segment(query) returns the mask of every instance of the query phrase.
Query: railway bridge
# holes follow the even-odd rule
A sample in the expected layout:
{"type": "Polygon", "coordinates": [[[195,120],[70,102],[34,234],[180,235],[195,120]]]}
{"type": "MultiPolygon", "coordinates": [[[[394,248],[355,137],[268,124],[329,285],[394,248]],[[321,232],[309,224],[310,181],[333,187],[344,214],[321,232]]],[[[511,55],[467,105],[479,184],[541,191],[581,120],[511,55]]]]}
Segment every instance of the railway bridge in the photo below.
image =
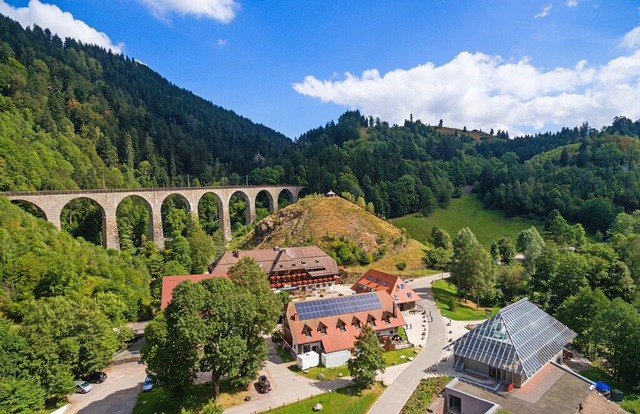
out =
{"type": "Polygon", "coordinates": [[[272,186],[245,186],[153,188],[125,189],[108,189],[53,191],[5,192],[0,194],[12,201],[20,201],[29,203],[35,206],[43,212],[47,220],[61,230],[61,213],[63,208],[74,199],[83,198],[93,200],[101,209],[103,224],[103,245],[108,248],[119,249],[119,240],[116,216],[118,206],[126,197],[137,196],[146,202],[149,213],[149,235],[158,247],[164,248],[164,238],[161,214],[162,203],[170,196],[177,195],[185,200],[189,212],[197,212],[199,203],[203,196],[211,194],[216,198],[218,205],[219,226],[223,231],[226,240],[231,240],[231,225],[229,211],[229,203],[232,196],[237,193],[244,198],[247,204],[246,219],[247,225],[255,220],[256,215],[255,210],[256,199],[260,193],[266,193],[269,203],[270,212],[276,212],[278,208],[278,199],[281,193],[286,192],[290,193],[293,202],[297,201],[300,191],[305,187],[292,185],[274,185],[272,186]]]}

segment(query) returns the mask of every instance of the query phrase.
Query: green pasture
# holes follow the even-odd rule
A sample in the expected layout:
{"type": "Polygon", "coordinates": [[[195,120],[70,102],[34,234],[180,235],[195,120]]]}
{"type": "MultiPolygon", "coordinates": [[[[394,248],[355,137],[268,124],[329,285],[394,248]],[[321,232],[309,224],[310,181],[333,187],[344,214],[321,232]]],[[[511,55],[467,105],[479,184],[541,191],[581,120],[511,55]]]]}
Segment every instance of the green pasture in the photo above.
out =
{"type": "Polygon", "coordinates": [[[459,198],[451,200],[451,205],[446,209],[438,209],[428,217],[418,217],[414,214],[390,220],[392,224],[400,228],[405,228],[413,239],[423,242],[427,240],[431,241],[430,233],[433,227],[437,226],[447,231],[453,239],[459,230],[468,226],[476,236],[478,240],[485,248],[489,249],[493,241],[505,236],[511,238],[514,242],[519,232],[532,226],[536,226],[541,233],[543,224],[537,220],[516,217],[510,218],[505,216],[502,211],[489,209],[485,209],[475,194],[467,194],[459,198]]]}

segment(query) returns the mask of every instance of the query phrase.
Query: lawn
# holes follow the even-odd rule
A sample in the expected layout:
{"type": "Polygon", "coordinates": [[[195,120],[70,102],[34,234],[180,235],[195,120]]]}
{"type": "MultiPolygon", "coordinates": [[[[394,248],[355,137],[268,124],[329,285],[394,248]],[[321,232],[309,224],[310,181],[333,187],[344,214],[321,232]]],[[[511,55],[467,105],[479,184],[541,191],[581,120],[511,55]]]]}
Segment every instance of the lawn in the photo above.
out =
{"type": "MultiPolygon", "coordinates": [[[[151,391],[139,393],[137,403],[133,410],[133,414],[148,414],[165,413],[167,414],[180,413],[183,408],[192,410],[196,410],[208,403],[213,397],[213,387],[209,385],[196,385],[191,387],[180,396],[183,398],[176,398],[166,390],[155,388],[151,391]]],[[[225,381],[221,385],[221,395],[219,400],[219,404],[226,408],[243,403],[245,397],[249,395],[249,391],[244,388],[232,388],[225,381]]]]}
{"type": "Polygon", "coordinates": [[[319,380],[318,375],[322,375],[324,376],[323,380],[332,380],[337,378],[350,376],[350,373],[346,364],[338,367],[330,368],[319,366],[307,369],[306,373],[298,368],[298,365],[293,364],[288,367],[289,370],[298,374],[314,380],[319,380]]]}
{"type": "Polygon", "coordinates": [[[423,349],[418,347],[414,347],[395,351],[388,351],[383,354],[385,361],[386,366],[398,365],[404,363],[408,362],[408,358],[413,357],[414,359],[417,355],[414,351],[420,351],[423,349]]]}
{"type": "Polygon", "coordinates": [[[499,309],[498,307],[490,308],[481,307],[477,308],[475,302],[467,301],[462,302],[458,300],[456,287],[445,280],[438,280],[433,283],[432,288],[435,299],[442,315],[453,320],[468,321],[480,320],[486,318],[486,310],[490,310],[492,317],[499,309]],[[450,310],[450,304],[452,300],[457,304],[454,310],[450,310]]]}
{"type": "Polygon", "coordinates": [[[493,241],[505,236],[511,238],[514,242],[519,232],[534,225],[542,232],[542,222],[535,220],[516,217],[511,218],[505,217],[504,213],[498,210],[485,209],[475,194],[468,194],[456,199],[452,199],[448,209],[438,209],[428,217],[418,217],[410,215],[390,220],[395,226],[406,229],[412,238],[424,243],[427,239],[431,240],[431,230],[435,226],[446,230],[453,239],[459,230],[468,226],[473,232],[478,240],[485,248],[489,249],[493,241]]]}
{"type": "Polygon", "coordinates": [[[445,385],[453,378],[446,376],[442,376],[440,377],[434,377],[421,380],[419,384],[403,408],[400,414],[421,414],[426,413],[428,408],[434,400],[437,394],[443,390],[445,385]]]}
{"type": "Polygon", "coordinates": [[[335,390],[331,393],[322,394],[302,401],[269,411],[271,413],[284,414],[313,413],[312,407],[317,403],[321,403],[323,407],[322,414],[365,414],[382,393],[384,389],[378,382],[370,389],[366,390],[360,390],[355,386],[351,386],[335,390]]]}
{"type": "Polygon", "coordinates": [[[624,399],[619,405],[628,412],[635,414],[640,414],[640,395],[632,393],[630,389],[626,387],[621,383],[614,379],[611,375],[601,368],[596,366],[580,371],[581,375],[594,381],[603,381],[612,387],[612,389],[618,389],[624,392],[624,399]]]}

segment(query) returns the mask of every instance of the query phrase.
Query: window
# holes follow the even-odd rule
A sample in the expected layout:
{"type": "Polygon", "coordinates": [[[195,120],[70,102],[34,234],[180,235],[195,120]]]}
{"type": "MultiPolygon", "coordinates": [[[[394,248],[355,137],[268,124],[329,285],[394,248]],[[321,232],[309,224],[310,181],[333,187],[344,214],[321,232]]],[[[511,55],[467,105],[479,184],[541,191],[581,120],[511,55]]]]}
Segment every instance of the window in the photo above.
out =
{"type": "Polygon", "coordinates": [[[408,292],[407,295],[408,298],[412,298],[412,293],[408,292]]]}
{"type": "Polygon", "coordinates": [[[386,280],[384,283],[383,281],[383,286],[385,286],[385,287],[389,285],[389,284],[386,280]]]}
{"type": "Polygon", "coordinates": [[[379,284],[380,283],[380,279],[378,278],[377,277],[374,281],[374,283],[379,284]]]}
{"type": "Polygon", "coordinates": [[[362,284],[358,284],[358,288],[360,289],[364,289],[366,287],[362,284]]]}
{"type": "Polygon", "coordinates": [[[390,324],[390,314],[389,312],[385,312],[383,315],[383,320],[386,324],[390,324]]]}
{"type": "Polygon", "coordinates": [[[346,325],[343,321],[339,319],[337,323],[337,327],[342,333],[346,332],[346,325]]]}
{"type": "Polygon", "coordinates": [[[309,326],[305,324],[303,328],[302,333],[307,337],[311,337],[311,328],[309,326]]]}
{"type": "Polygon", "coordinates": [[[370,281],[372,280],[372,277],[370,276],[366,276],[366,279],[370,281]]]}
{"type": "Polygon", "coordinates": [[[403,289],[405,288],[405,284],[404,283],[399,285],[400,289],[404,290],[403,289]]]}
{"type": "Polygon", "coordinates": [[[400,298],[398,294],[394,294],[394,298],[395,300],[399,300],[400,298]]]}
{"type": "Polygon", "coordinates": [[[369,316],[367,320],[368,324],[369,324],[373,327],[377,326],[376,325],[376,321],[374,317],[370,315],[369,316]]]}
{"type": "Polygon", "coordinates": [[[324,325],[321,321],[318,326],[318,330],[322,335],[326,335],[327,334],[326,325],[324,325]]]}
{"type": "Polygon", "coordinates": [[[361,328],[361,324],[360,320],[356,317],[354,317],[352,321],[352,325],[359,329],[361,328]]]}

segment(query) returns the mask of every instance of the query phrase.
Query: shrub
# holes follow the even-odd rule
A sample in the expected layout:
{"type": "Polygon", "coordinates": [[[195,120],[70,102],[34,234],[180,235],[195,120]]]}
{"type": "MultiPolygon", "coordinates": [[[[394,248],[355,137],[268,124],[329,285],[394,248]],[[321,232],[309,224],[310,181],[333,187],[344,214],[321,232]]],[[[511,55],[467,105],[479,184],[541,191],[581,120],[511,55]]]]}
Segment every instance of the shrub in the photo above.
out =
{"type": "Polygon", "coordinates": [[[398,270],[403,271],[406,267],[407,265],[405,261],[401,261],[401,262],[396,263],[396,267],[398,270]]]}

